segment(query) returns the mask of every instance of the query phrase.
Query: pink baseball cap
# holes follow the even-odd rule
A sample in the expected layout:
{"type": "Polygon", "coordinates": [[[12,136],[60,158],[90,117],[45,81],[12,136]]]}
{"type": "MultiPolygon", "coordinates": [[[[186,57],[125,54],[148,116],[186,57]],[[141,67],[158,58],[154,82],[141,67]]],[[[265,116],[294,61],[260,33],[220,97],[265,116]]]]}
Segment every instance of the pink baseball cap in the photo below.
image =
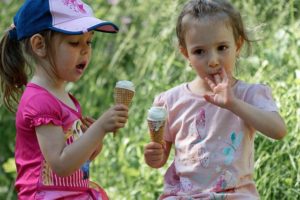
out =
{"type": "Polygon", "coordinates": [[[102,20],[94,17],[93,12],[90,6],[80,0],[26,0],[16,14],[14,18],[14,27],[9,31],[10,38],[20,40],[45,30],[52,30],[54,31],[72,35],[82,34],[92,30],[111,33],[115,33],[118,32],[118,27],[113,23],[109,21],[102,20]]]}

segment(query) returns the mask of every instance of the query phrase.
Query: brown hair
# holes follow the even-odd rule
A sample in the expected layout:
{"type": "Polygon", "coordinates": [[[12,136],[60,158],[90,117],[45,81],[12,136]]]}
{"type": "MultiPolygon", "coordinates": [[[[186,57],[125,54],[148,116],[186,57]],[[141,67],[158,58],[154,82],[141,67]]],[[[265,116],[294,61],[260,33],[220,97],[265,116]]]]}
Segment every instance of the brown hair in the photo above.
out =
{"type": "Polygon", "coordinates": [[[228,20],[229,24],[232,28],[235,40],[236,41],[241,37],[248,45],[250,49],[250,40],[248,36],[245,28],[240,14],[228,1],[224,0],[191,0],[185,4],[178,18],[176,27],[176,31],[179,44],[182,47],[186,47],[185,40],[184,36],[185,34],[184,26],[182,22],[184,16],[189,15],[197,19],[201,19],[205,17],[227,16],[225,20],[228,20]]]}
{"type": "MultiPolygon", "coordinates": [[[[9,30],[7,30],[2,38],[0,42],[0,84],[2,95],[2,99],[4,104],[8,109],[13,112],[15,111],[15,105],[18,103],[20,94],[21,94],[28,81],[28,75],[30,75],[32,71],[30,67],[31,59],[37,63],[38,59],[37,55],[32,50],[30,42],[30,37],[25,39],[21,41],[10,39],[9,34],[9,30]]],[[[47,50],[52,50],[50,42],[55,32],[47,30],[40,33],[44,38],[47,50]]],[[[53,59],[50,54],[47,54],[48,58],[53,65],[53,59]]]]}

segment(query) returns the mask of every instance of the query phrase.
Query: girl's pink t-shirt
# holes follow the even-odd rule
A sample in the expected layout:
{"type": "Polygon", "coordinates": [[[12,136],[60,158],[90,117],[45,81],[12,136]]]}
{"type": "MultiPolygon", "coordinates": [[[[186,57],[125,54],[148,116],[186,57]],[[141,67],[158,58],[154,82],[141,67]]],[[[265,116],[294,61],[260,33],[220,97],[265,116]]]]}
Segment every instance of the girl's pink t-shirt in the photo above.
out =
{"type": "Polygon", "coordinates": [[[22,200],[35,199],[48,199],[47,195],[51,193],[50,191],[57,191],[62,197],[66,198],[69,196],[73,196],[76,200],[76,194],[83,196],[82,193],[87,193],[87,196],[95,195],[95,192],[91,188],[91,184],[89,180],[89,163],[88,161],[78,170],[71,175],[66,177],[60,177],[53,172],[44,157],[39,146],[35,129],[38,126],[50,124],[57,126],[61,126],[64,132],[66,145],[70,144],[79,138],[83,134],[80,125],[82,124],[81,120],[81,110],[80,105],[76,99],[71,95],[70,96],[76,106],[76,110],[73,109],[65,104],[43,88],[33,83],[28,83],[21,98],[16,116],[16,138],[15,157],[17,169],[17,176],[15,186],[18,193],[18,199],[22,200]],[[63,191],[66,191],[65,195],[63,191]]]}
{"type": "MultiPolygon", "coordinates": [[[[175,155],[174,160],[166,172],[164,182],[164,191],[159,199],[226,199],[251,200],[260,199],[253,180],[254,160],[254,146],[255,130],[247,124],[240,118],[230,111],[214,105],[205,101],[204,97],[193,94],[188,88],[188,84],[184,83],[159,95],[154,101],[154,105],[164,105],[168,112],[168,116],[165,127],[164,140],[172,142],[175,149],[175,155]]],[[[262,110],[273,112],[277,112],[277,107],[272,98],[270,88],[261,84],[247,84],[239,80],[232,88],[236,97],[262,110]]]]}

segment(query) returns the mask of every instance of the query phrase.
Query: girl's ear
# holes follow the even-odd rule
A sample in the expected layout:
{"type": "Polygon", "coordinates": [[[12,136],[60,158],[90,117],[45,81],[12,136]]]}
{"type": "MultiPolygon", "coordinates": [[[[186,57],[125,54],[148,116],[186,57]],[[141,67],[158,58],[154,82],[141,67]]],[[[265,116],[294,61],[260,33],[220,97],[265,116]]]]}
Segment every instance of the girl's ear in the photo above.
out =
{"type": "Polygon", "coordinates": [[[241,50],[244,42],[244,39],[242,37],[238,37],[240,38],[236,41],[236,48],[237,46],[236,51],[236,55],[239,56],[241,50]]]}
{"type": "Polygon", "coordinates": [[[189,59],[189,56],[186,48],[181,46],[179,47],[180,49],[180,51],[183,56],[187,59],[189,59]]]}
{"type": "Polygon", "coordinates": [[[45,51],[47,51],[44,37],[40,34],[36,34],[34,35],[30,38],[30,40],[31,46],[34,53],[38,55],[40,57],[45,57],[47,52],[45,51]]]}

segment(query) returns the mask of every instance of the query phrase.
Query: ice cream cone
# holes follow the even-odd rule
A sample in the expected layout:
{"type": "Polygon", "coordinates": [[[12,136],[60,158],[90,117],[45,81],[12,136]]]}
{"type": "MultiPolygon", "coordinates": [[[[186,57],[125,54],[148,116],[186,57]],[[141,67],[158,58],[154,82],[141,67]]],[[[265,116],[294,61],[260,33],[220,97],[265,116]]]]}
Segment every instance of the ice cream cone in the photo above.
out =
{"type": "Polygon", "coordinates": [[[150,133],[151,141],[156,142],[162,144],[164,143],[163,137],[165,121],[153,121],[148,119],[147,122],[148,120],[148,125],[150,133]]]}
{"type": "Polygon", "coordinates": [[[147,120],[150,133],[151,141],[156,142],[162,144],[164,144],[163,133],[164,135],[164,129],[167,112],[165,108],[164,107],[154,106],[150,108],[148,112],[148,116],[147,120]]]}
{"type": "Polygon", "coordinates": [[[115,104],[123,104],[129,107],[130,104],[134,95],[134,91],[128,89],[122,88],[115,88],[114,90],[114,94],[115,104]]]}
{"type": "MultiPolygon", "coordinates": [[[[123,80],[125,81],[118,81],[114,90],[114,98],[115,104],[123,104],[129,107],[132,101],[133,97],[135,93],[134,85],[132,82],[123,80]]],[[[117,132],[117,131],[113,133],[115,138],[117,132]]]]}

